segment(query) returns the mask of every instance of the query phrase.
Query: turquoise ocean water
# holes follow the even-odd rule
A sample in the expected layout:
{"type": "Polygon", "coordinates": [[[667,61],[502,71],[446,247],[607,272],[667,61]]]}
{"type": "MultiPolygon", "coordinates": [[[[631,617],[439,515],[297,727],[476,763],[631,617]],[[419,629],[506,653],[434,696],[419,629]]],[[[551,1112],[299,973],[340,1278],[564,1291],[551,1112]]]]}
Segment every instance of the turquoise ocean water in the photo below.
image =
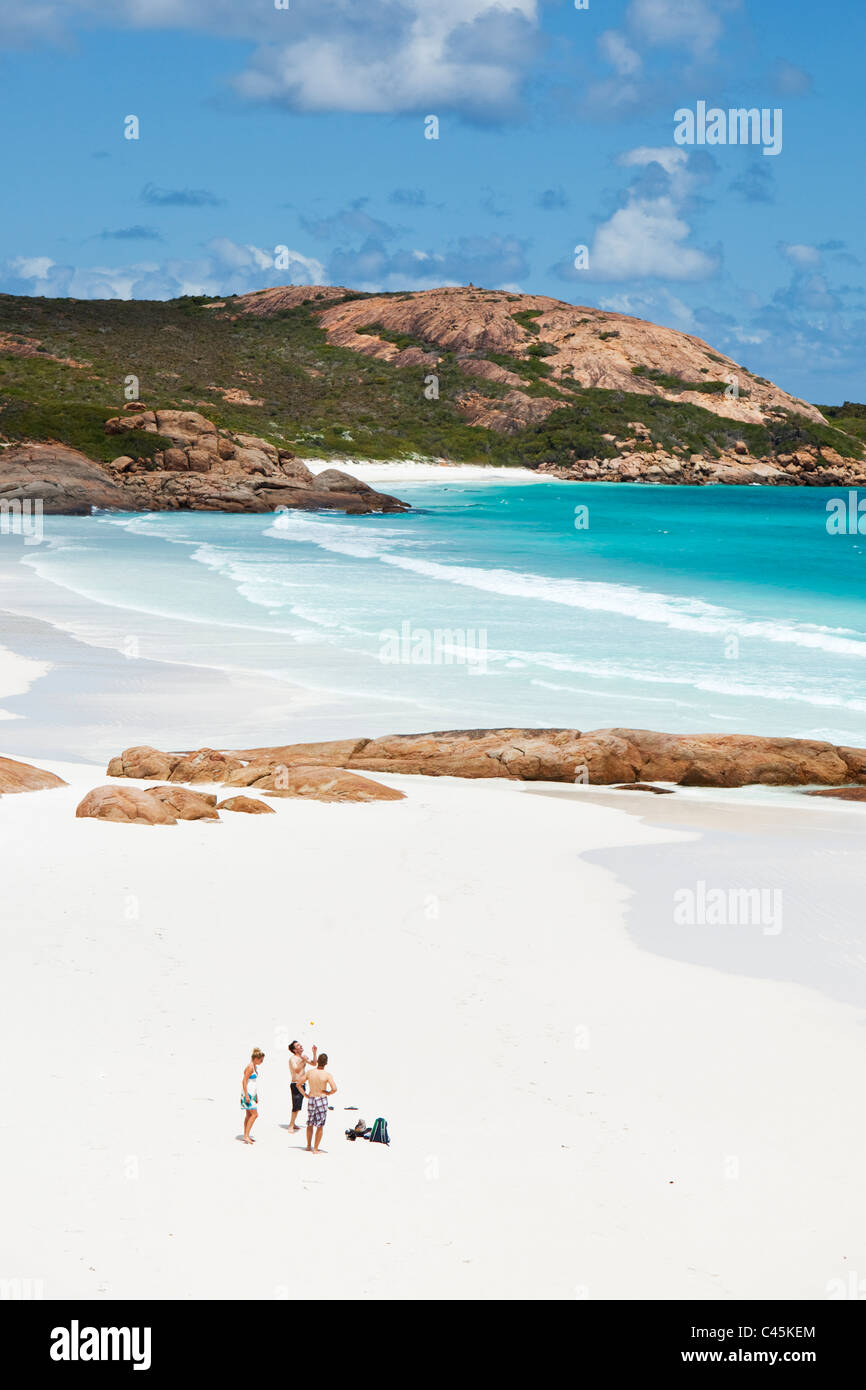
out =
{"type": "Polygon", "coordinates": [[[866,743],[866,537],[828,535],[825,504],[834,493],[816,489],[680,488],[463,480],[450,475],[445,482],[393,485],[415,510],[398,516],[168,514],[46,518],[46,543],[23,550],[24,561],[58,588],[55,620],[91,640],[112,643],[130,654],[270,674],[333,696],[374,695],[384,710],[383,728],[357,732],[507,725],[593,727],[620,725],[670,730],[775,733],[866,743]]]}

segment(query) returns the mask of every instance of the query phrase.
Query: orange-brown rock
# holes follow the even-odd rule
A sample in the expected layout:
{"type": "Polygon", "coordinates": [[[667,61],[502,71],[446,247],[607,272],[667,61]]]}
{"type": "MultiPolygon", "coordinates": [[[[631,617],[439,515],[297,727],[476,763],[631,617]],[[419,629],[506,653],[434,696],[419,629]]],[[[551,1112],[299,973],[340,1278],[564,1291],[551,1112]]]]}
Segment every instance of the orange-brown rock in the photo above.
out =
{"type": "Polygon", "coordinates": [[[395,365],[402,367],[417,366],[434,367],[439,361],[438,355],[426,351],[418,347],[408,347],[399,352],[393,360],[395,365]]]}
{"type": "Polygon", "coordinates": [[[339,469],[333,468],[324,470],[314,477],[317,489],[328,492],[353,493],[363,493],[368,486],[339,469]]]}
{"type": "Polygon", "coordinates": [[[274,808],[261,800],[241,795],[228,798],[218,804],[218,810],[251,814],[274,813],[274,808]]]}
{"type": "Polygon", "coordinates": [[[452,731],[415,735],[400,735],[360,741],[353,747],[346,742],[253,750],[258,764],[274,759],[290,766],[297,758],[366,771],[558,781],[582,780],[595,785],[642,782],[669,782],[683,785],[731,787],[755,783],[771,785],[829,785],[866,781],[866,750],[840,749],[826,742],[742,735],[676,735],[645,730],[607,729],[593,731],[519,729],[452,731]]]}
{"type": "Polygon", "coordinates": [[[155,798],[179,820],[219,820],[217,809],[217,798],[214,794],[195,792],[186,787],[161,785],[145,789],[145,794],[155,798]]]}
{"type": "Polygon", "coordinates": [[[274,796],[332,802],[350,802],[393,801],[405,799],[405,794],[367,778],[342,770],[314,766],[310,767],[285,767],[256,783],[256,788],[274,796]]]}
{"type": "Polygon", "coordinates": [[[234,772],[242,767],[242,762],[238,757],[207,748],[204,748],[182,755],[172,768],[168,780],[174,783],[222,783],[230,773],[234,772]]]}
{"type": "MultiPolygon", "coordinates": [[[[417,735],[398,735],[365,741],[350,757],[345,766],[370,771],[389,771],[477,778],[507,777],[524,780],[574,780],[575,771],[586,762],[586,748],[581,746],[579,732],[567,730],[471,730],[417,735]]],[[[628,763],[611,761],[608,780],[635,780],[628,763]]],[[[621,749],[615,748],[612,753],[618,757],[621,749]]]]}
{"type": "Polygon", "coordinates": [[[819,741],[739,735],[673,735],[641,730],[610,730],[611,735],[622,737],[637,750],[640,760],[640,781],[666,781],[695,786],[738,786],[754,783],[769,785],[803,785],[811,782],[829,785],[845,780],[849,772],[845,759],[833,745],[819,741]]]}
{"type": "Polygon", "coordinates": [[[0,794],[17,793],[55,788],[67,785],[62,779],[50,772],[0,756],[0,794]]]}
{"type": "Polygon", "coordinates": [[[177,817],[171,808],[145,790],[113,784],[92,789],[79,804],[75,813],[78,818],[96,818],[114,822],[151,825],[177,825],[177,817]]]}
{"type": "Polygon", "coordinates": [[[834,798],[847,801],[866,802],[866,786],[850,786],[848,787],[836,787],[828,789],[813,790],[805,791],[805,795],[816,797],[834,798]]]}
{"type": "Polygon", "coordinates": [[[458,358],[458,364],[464,373],[484,379],[502,383],[518,388],[525,385],[524,379],[519,375],[498,364],[483,358],[464,357],[458,358]]]}
{"type": "Polygon", "coordinates": [[[183,471],[188,469],[189,465],[186,451],[178,447],[173,447],[163,451],[160,457],[163,468],[170,471],[183,471]]]}
{"type": "Polygon", "coordinates": [[[866,749],[861,749],[845,746],[840,746],[837,751],[847,766],[847,775],[843,780],[850,782],[866,782],[866,749]]]}
{"type": "Polygon", "coordinates": [[[60,357],[47,351],[44,347],[41,339],[30,336],[5,332],[0,332],[0,352],[4,355],[10,355],[22,357],[39,357],[42,362],[49,361],[58,363],[80,369],[92,365],[69,358],[60,357]]]}
{"type": "Polygon", "coordinates": [[[90,515],[92,508],[121,508],[129,506],[127,494],[120,480],[108,474],[102,466],[93,462],[80,452],[59,444],[29,443],[0,449],[0,499],[5,502],[39,499],[44,514],[90,515]]]}
{"type": "MultiPolygon", "coordinates": [[[[240,312],[261,316],[268,316],[294,308],[306,302],[320,300],[324,302],[343,298],[352,292],[344,287],[321,285],[308,286],[304,285],[296,286],[292,285],[252,292],[238,297],[234,301],[232,307],[240,312]]],[[[225,306],[215,304],[207,307],[216,309],[225,306]]]]}
{"type": "MultiPolygon", "coordinates": [[[[613,728],[583,732],[572,729],[495,729],[465,730],[253,748],[231,753],[205,749],[185,756],[172,767],[169,781],[216,781],[292,795],[310,794],[293,788],[320,785],[312,775],[318,769],[482,778],[575,782],[603,785],[665,782],[688,786],[734,787],[750,784],[835,786],[866,784],[866,749],[839,747],[817,740],[728,734],[680,735],[644,730],[613,728]]],[[[111,762],[111,768],[153,766],[152,758],[176,756],[132,749],[111,762]]],[[[401,794],[387,792],[392,800],[401,794]]]]}
{"type": "Polygon", "coordinates": [[[223,780],[224,785],[232,787],[248,787],[273,773],[280,760],[277,758],[265,760],[249,762],[229,773],[223,780]]]}
{"type": "Polygon", "coordinates": [[[673,794],[673,788],[660,787],[648,783],[636,782],[634,783],[622,783],[614,784],[613,789],[629,790],[662,795],[667,794],[673,794]]]}
{"type": "Polygon", "coordinates": [[[243,405],[264,406],[264,399],[252,397],[245,388],[228,388],[217,386],[207,388],[223,397],[226,403],[243,405]]]}
{"type": "Polygon", "coordinates": [[[209,472],[215,460],[212,452],[206,449],[193,447],[186,450],[187,467],[190,471],[197,472],[209,472]]]}
{"type": "Polygon", "coordinates": [[[469,424],[503,433],[512,434],[544,419],[554,410],[567,402],[565,398],[559,399],[548,397],[531,397],[518,390],[512,390],[502,399],[491,398],[477,393],[467,393],[458,401],[458,407],[469,424]]]}
{"type": "Polygon", "coordinates": [[[180,759],[180,754],[163,752],[145,745],[130,747],[117,756],[111,759],[107,768],[107,776],[127,778],[167,780],[173,768],[180,759]]]}
{"type": "MultiPolygon", "coordinates": [[[[347,766],[353,755],[369,743],[364,739],[345,739],[312,743],[302,743],[241,750],[237,756],[248,761],[244,773],[259,765],[264,770],[244,782],[238,781],[237,785],[248,785],[259,777],[265,775],[279,765],[301,764],[306,765],[347,766]]],[[[229,784],[235,784],[235,775],[228,779],[229,784]]],[[[238,779],[244,774],[237,773],[238,779]]]]}

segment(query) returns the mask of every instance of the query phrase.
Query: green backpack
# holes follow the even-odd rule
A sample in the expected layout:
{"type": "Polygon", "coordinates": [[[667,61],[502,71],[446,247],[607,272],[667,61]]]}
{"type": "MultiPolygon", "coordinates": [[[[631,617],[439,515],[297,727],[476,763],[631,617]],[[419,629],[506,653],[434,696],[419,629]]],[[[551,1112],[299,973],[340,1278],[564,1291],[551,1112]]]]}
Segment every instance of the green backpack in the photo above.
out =
{"type": "Polygon", "coordinates": [[[379,1117],[374,1122],[370,1136],[370,1142],[384,1143],[388,1146],[390,1142],[387,1123],[384,1118],[379,1117]]]}

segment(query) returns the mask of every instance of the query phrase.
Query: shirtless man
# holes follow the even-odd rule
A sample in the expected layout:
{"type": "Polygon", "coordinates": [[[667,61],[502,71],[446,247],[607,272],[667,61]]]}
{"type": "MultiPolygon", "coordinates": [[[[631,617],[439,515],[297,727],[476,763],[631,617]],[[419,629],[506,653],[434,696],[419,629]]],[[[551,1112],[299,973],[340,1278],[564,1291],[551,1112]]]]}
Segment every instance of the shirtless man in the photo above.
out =
{"type": "Polygon", "coordinates": [[[308,1067],[305,1078],[309,1088],[307,1106],[306,1147],[309,1152],[318,1153],[322,1135],[328,1112],[328,1099],[338,1092],[331,1074],[325,1070],[328,1060],[327,1053],[321,1053],[315,1067],[308,1067]],[[311,1148],[314,1128],[315,1130],[315,1143],[311,1148]]]}
{"type": "Polygon", "coordinates": [[[315,1043],[312,1048],[312,1061],[304,1055],[301,1042],[293,1041],[289,1047],[289,1063],[290,1067],[292,1108],[291,1123],[287,1132],[291,1134],[298,1132],[300,1127],[295,1124],[297,1114],[301,1111],[304,1098],[304,1079],[306,1066],[315,1064],[317,1055],[317,1048],[315,1043]]]}

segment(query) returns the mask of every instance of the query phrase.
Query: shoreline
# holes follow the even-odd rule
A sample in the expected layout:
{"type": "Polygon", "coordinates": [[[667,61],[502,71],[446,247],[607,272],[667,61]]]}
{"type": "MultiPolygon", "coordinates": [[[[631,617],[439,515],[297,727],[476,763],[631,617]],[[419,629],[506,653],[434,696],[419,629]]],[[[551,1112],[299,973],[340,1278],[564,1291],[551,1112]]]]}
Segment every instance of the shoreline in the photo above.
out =
{"type": "MultiPolygon", "coordinates": [[[[52,622],[0,609],[0,646],[14,658],[9,673],[38,665],[24,689],[7,689],[3,681],[6,663],[0,666],[0,724],[8,755],[32,762],[34,746],[41,756],[81,762],[114,755],[118,741],[130,735],[145,742],[161,731],[171,741],[196,746],[202,708],[217,741],[233,742],[241,729],[254,741],[265,719],[277,730],[288,722],[309,738],[349,737],[364,719],[387,726],[400,719],[396,700],[385,710],[374,696],[347,698],[340,693],[318,690],[255,671],[239,671],[150,657],[126,657],[114,646],[84,641],[52,622]],[[40,653],[38,661],[20,655],[22,649],[40,653]]],[[[417,717],[414,709],[403,721],[413,725],[417,717]]]]}
{"type": "MultiPolygon", "coordinates": [[[[592,531],[575,532],[574,508],[560,485],[545,489],[455,480],[410,489],[417,510],[395,520],[283,516],[286,526],[271,526],[271,518],[156,514],[148,518],[46,518],[44,544],[31,550],[9,536],[0,573],[0,608],[54,623],[95,648],[112,646],[122,655],[121,688],[136,666],[128,651],[188,668],[191,691],[215,689],[211,676],[202,685],[195,667],[217,670],[264,688],[252,701],[262,713],[257,741],[462,727],[604,725],[804,736],[866,747],[860,665],[866,648],[849,572],[846,600],[831,612],[823,599],[794,613],[778,585],[765,592],[753,574],[738,585],[716,570],[702,580],[698,553],[694,599],[684,596],[682,575],[656,589],[646,558],[663,560],[678,526],[665,520],[669,499],[606,492],[592,503],[592,531]],[[434,661],[383,657],[383,638],[415,630],[434,661]],[[293,736],[270,717],[275,704],[289,712],[316,704],[334,719],[315,717],[293,736]],[[505,560],[508,541],[521,530],[525,512],[530,547],[505,560]],[[632,566],[626,554],[632,526],[645,559],[632,566]],[[543,528],[550,536],[535,559],[533,536],[543,528]],[[726,659],[735,641],[742,649],[737,661],[726,659]]],[[[732,525],[743,512],[748,533],[757,540],[765,502],[726,497],[716,501],[732,525]]],[[[824,524],[801,497],[798,527],[824,524]]],[[[181,735],[142,728],[132,735],[180,743],[181,735]]],[[[689,498],[680,525],[706,510],[689,498]]],[[[229,745],[232,730],[201,721],[229,745]]],[[[850,572],[853,557],[846,544],[839,554],[850,572]]]]}
{"type": "MultiPolygon", "coordinates": [[[[0,720],[12,720],[18,716],[4,709],[2,703],[6,698],[20,698],[28,695],[34,683],[46,676],[51,669],[51,663],[32,659],[0,643],[0,720]]],[[[6,615],[0,614],[0,623],[6,615]]]]}
{"type": "MultiPolygon", "coordinates": [[[[202,722],[197,710],[206,708],[209,746],[225,750],[281,744],[288,725],[294,742],[306,744],[342,740],[434,737],[418,730],[419,710],[411,700],[401,716],[397,699],[388,701],[386,710],[375,696],[357,697],[293,683],[262,671],[237,669],[148,656],[126,656],[108,639],[87,641],[56,622],[0,608],[0,711],[6,755],[29,761],[53,757],[83,763],[110,758],[139,743],[185,752],[201,746],[202,722]],[[273,717],[271,739],[262,739],[262,722],[273,717]],[[106,707],[113,711],[110,724],[103,718],[106,707]]],[[[652,774],[648,780],[674,793],[676,801],[717,804],[734,800],[741,806],[785,807],[807,812],[812,820],[821,813],[862,815],[859,804],[830,798],[807,798],[805,791],[822,787],[820,782],[780,785],[755,782],[736,787],[682,785],[652,774]]],[[[593,786],[555,780],[540,794],[589,799],[611,807],[637,801],[655,824],[672,798],[614,787],[615,779],[593,786]]],[[[52,583],[26,571],[35,590],[52,589],[52,583]]],[[[528,726],[525,734],[544,733],[544,726],[528,726]]],[[[523,783],[527,790],[538,790],[531,780],[523,783]]],[[[0,585],[9,577],[0,566],[0,585]]],[[[164,620],[181,627],[181,619],[164,620]]]]}

